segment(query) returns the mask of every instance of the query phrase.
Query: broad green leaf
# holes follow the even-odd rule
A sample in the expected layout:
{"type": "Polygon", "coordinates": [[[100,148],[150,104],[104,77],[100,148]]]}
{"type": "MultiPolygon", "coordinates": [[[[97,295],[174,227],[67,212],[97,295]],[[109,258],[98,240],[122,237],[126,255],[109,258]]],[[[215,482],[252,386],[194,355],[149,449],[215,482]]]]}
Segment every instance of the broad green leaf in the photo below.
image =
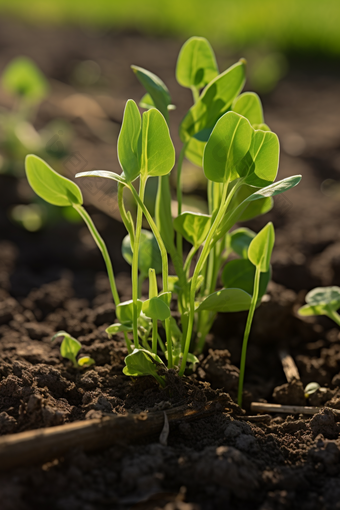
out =
{"type": "Polygon", "coordinates": [[[340,287],[336,286],[329,287],[320,287],[316,288],[309,292],[306,296],[306,303],[313,306],[318,305],[328,305],[332,309],[336,311],[340,306],[340,287]]]}
{"type": "Polygon", "coordinates": [[[49,91],[49,85],[44,75],[32,60],[26,57],[17,57],[10,62],[4,70],[1,79],[4,90],[9,93],[14,95],[23,97],[26,100],[32,103],[38,103],[46,97],[49,91]]]}
{"type": "Polygon", "coordinates": [[[199,99],[190,109],[181,123],[180,128],[180,136],[182,141],[186,142],[193,136],[206,128],[212,128],[220,117],[228,111],[234,99],[242,89],[245,81],[245,61],[240,61],[218,76],[211,82],[207,86],[203,91],[199,99]]]}
{"type": "Polygon", "coordinates": [[[203,159],[203,167],[205,175],[208,179],[214,182],[225,182],[233,180],[239,176],[236,172],[236,167],[248,152],[252,140],[253,130],[247,119],[233,112],[228,112],[217,121],[213,130],[205,147],[203,159]]]}
{"type": "Polygon", "coordinates": [[[185,151],[185,155],[188,160],[194,164],[199,167],[203,167],[203,156],[206,143],[205,141],[201,141],[196,138],[197,137],[192,137],[189,142],[187,146],[185,151]]]}
{"type": "Polygon", "coordinates": [[[206,310],[214,312],[235,312],[248,310],[250,306],[251,302],[251,295],[240,289],[234,288],[230,288],[226,289],[223,289],[209,295],[198,307],[196,311],[200,312],[201,311],[206,310]]]}
{"type": "Polygon", "coordinates": [[[75,176],[76,178],[83,177],[99,177],[104,178],[111,179],[122,184],[126,186],[127,184],[124,174],[120,175],[110,171],[102,170],[92,170],[94,171],[89,171],[77,173],[75,176]]]}
{"type": "MultiPolygon", "coordinates": [[[[236,288],[241,289],[251,295],[253,294],[254,282],[256,268],[248,259],[237,259],[229,262],[224,267],[222,275],[222,281],[225,288],[236,288]]],[[[258,299],[260,300],[265,293],[271,277],[271,273],[270,269],[265,273],[261,273],[258,299]]]]}
{"type": "Polygon", "coordinates": [[[269,212],[273,207],[274,203],[273,199],[269,197],[270,198],[264,198],[251,203],[247,203],[245,209],[239,217],[237,221],[242,222],[247,221],[265,213],[269,212]]]}
{"type": "MultiPolygon", "coordinates": [[[[146,277],[148,274],[150,267],[154,268],[157,274],[161,273],[162,269],[162,262],[161,255],[157,241],[152,232],[147,230],[142,229],[140,237],[138,260],[138,266],[141,273],[146,277]]],[[[125,260],[131,265],[133,256],[130,241],[130,236],[128,235],[123,239],[122,246],[122,254],[125,260]]]]}
{"type": "Polygon", "coordinates": [[[188,88],[194,87],[198,89],[202,88],[214,79],[218,74],[218,68],[213,50],[207,39],[200,37],[192,37],[186,41],[182,47],[179,54],[176,67],[176,78],[179,84],[188,88]]]}
{"type": "Polygon", "coordinates": [[[150,95],[155,106],[163,115],[168,122],[168,107],[171,103],[171,98],[168,89],[162,80],[157,76],[151,72],[144,69],[140,67],[132,65],[131,67],[136,76],[147,92],[150,95]]]}
{"type": "MultiPolygon", "coordinates": [[[[128,300],[117,305],[116,310],[116,314],[118,319],[122,324],[123,325],[128,324],[128,325],[133,322],[133,302],[132,300],[128,300]]],[[[142,310],[142,301],[138,299],[137,302],[137,317],[139,316],[142,310]]],[[[114,326],[116,325],[111,325],[114,326]]]]}
{"type": "Polygon", "coordinates": [[[154,297],[143,302],[142,310],[144,314],[152,319],[157,320],[163,321],[169,318],[171,314],[170,310],[167,304],[159,297],[154,297]]]}
{"type": "Polygon", "coordinates": [[[279,164],[279,154],[280,150],[278,138],[276,134],[270,131],[255,131],[252,140],[249,152],[237,167],[237,171],[240,176],[245,178],[244,182],[249,185],[257,187],[263,187],[273,182],[276,178],[279,164]]]}
{"type": "Polygon", "coordinates": [[[118,323],[115,323],[111,325],[105,330],[108,335],[113,335],[119,332],[128,332],[133,330],[133,326],[132,322],[127,322],[122,324],[118,323]]]}
{"type": "Polygon", "coordinates": [[[327,315],[326,316],[329,314],[326,305],[312,305],[306,304],[298,310],[298,314],[302,316],[327,315]]]}
{"type": "Polygon", "coordinates": [[[170,135],[168,126],[164,117],[157,109],[153,108],[143,113],[142,128],[142,143],[141,166],[141,173],[148,176],[163,176],[169,174],[175,163],[175,150],[170,135]]]}
{"type": "Polygon", "coordinates": [[[174,239],[174,231],[171,210],[171,193],[170,189],[169,174],[158,178],[158,188],[156,200],[155,215],[156,223],[166,249],[170,253],[175,250],[174,239]]]}
{"type": "Polygon", "coordinates": [[[270,265],[270,261],[273,248],[275,240],[275,234],[273,225],[270,221],[255,237],[251,242],[249,246],[248,253],[248,258],[252,264],[260,269],[261,272],[264,273],[268,272],[270,265]]]}
{"type": "Polygon", "coordinates": [[[58,331],[52,338],[52,342],[58,337],[64,337],[62,342],[60,346],[60,352],[63,357],[71,361],[76,368],[77,362],[76,357],[81,348],[81,343],[66,332],[64,331],[58,331]]]}
{"type": "Polygon", "coordinates": [[[141,124],[141,117],[136,103],[132,100],[128,100],[125,107],[122,125],[119,136],[117,150],[118,148],[118,159],[127,181],[131,182],[137,178],[140,172],[140,146],[141,124]]]}
{"type": "Polygon", "coordinates": [[[92,358],[88,356],[83,356],[78,359],[78,365],[81,367],[88,367],[94,364],[95,364],[95,360],[92,358]]]}
{"type": "Polygon", "coordinates": [[[235,112],[247,118],[252,126],[257,124],[261,124],[264,122],[263,115],[263,111],[261,101],[259,97],[256,93],[250,92],[245,92],[237,97],[233,102],[231,109],[235,112]]]}
{"type": "MultiPolygon", "coordinates": [[[[140,107],[145,109],[156,108],[156,106],[152,98],[149,93],[146,93],[142,98],[139,103],[139,105],[140,107]]],[[[175,110],[176,108],[176,106],[172,104],[169,104],[167,107],[168,110],[175,110]]]]}
{"type": "Polygon", "coordinates": [[[26,155],[25,165],[27,178],[30,185],[37,195],[42,198],[47,202],[53,205],[60,206],[82,205],[83,201],[82,194],[78,186],[70,180],[60,175],[56,172],[42,159],[34,155],[26,155]]]}
{"type": "Polygon", "coordinates": [[[138,376],[145,376],[149,375],[153,376],[162,387],[164,387],[166,383],[164,377],[158,375],[157,371],[159,367],[166,368],[160,357],[156,354],[150,352],[145,349],[134,349],[134,351],[125,358],[125,362],[126,366],[124,367],[123,372],[126,375],[135,377],[138,376]]]}
{"type": "Polygon", "coordinates": [[[195,247],[198,248],[203,244],[206,238],[210,228],[211,224],[211,218],[209,215],[199,214],[201,213],[184,212],[174,219],[174,229],[178,232],[195,247]]]}
{"type": "Polygon", "coordinates": [[[251,230],[247,228],[240,228],[230,233],[230,241],[229,241],[231,249],[243,259],[248,259],[248,248],[250,243],[256,234],[251,230]]]}

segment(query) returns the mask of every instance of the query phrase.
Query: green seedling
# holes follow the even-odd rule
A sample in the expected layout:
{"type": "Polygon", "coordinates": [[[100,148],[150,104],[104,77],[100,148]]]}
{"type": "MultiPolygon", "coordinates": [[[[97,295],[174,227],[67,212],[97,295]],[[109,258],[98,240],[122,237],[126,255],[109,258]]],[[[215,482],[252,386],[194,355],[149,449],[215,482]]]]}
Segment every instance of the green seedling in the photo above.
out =
{"type": "Polygon", "coordinates": [[[166,368],[175,368],[181,377],[188,366],[198,362],[196,355],[202,353],[206,339],[217,313],[248,312],[242,351],[239,398],[241,404],[247,344],[255,310],[266,290],[270,275],[270,258],[274,243],[274,227],[270,222],[257,234],[246,228],[234,229],[236,224],[269,212],[273,205],[273,197],[297,185],[302,176],[293,176],[276,182],[279,159],[279,139],[265,123],[260,99],[254,92],[241,93],[245,80],[246,62],[241,60],[220,74],[211,45],[203,38],[192,37],[183,47],[177,61],[176,76],[181,85],[192,90],[193,104],[178,127],[182,145],[177,159],[176,174],[177,217],[173,218],[173,201],[169,176],[175,164],[175,152],[168,125],[173,107],[169,90],[160,78],[149,71],[133,65],[133,71],[146,91],[139,105],[147,110],[141,115],[134,100],[127,100],[118,141],[118,158],[122,174],[104,170],[93,170],[80,173],[75,177],[112,179],[117,182],[119,210],[127,232],[122,249],[124,258],[131,264],[132,301],[120,303],[115,284],[112,266],[104,243],[83,206],[81,191],[74,183],[62,178],[37,156],[29,156],[26,161],[27,178],[39,196],[58,206],[71,205],[85,221],[104,257],[116,307],[117,322],[106,329],[108,334],[124,333],[128,352],[124,373],[131,376],[152,375],[163,387],[166,368]],[[182,166],[185,158],[202,168],[207,184],[208,214],[194,213],[184,210],[181,183],[182,166]],[[150,213],[145,201],[145,187],[150,176],[158,180],[154,218],[150,213]],[[131,195],[137,209],[136,218],[125,208],[124,189],[131,195]],[[141,282],[149,279],[149,298],[141,300],[141,282]],[[187,254],[183,249],[183,239],[192,246],[187,254]],[[176,306],[178,322],[171,315],[171,310],[176,306]],[[150,232],[142,229],[142,220],[150,226],[150,232]],[[169,274],[169,259],[176,274],[169,274]]]}
{"type": "Polygon", "coordinates": [[[340,287],[334,286],[329,287],[323,287],[315,288],[306,295],[306,304],[298,310],[299,315],[303,316],[324,315],[328,316],[331,319],[340,327],[340,315],[336,312],[340,307],[340,287]]]}
{"type": "Polygon", "coordinates": [[[95,362],[94,359],[88,356],[84,356],[79,358],[77,356],[82,346],[80,342],[64,331],[59,331],[52,337],[52,341],[59,337],[64,337],[60,346],[60,352],[61,356],[65,358],[70,360],[75,368],[83,368],[88,367],[96,363],[95,362]]]}

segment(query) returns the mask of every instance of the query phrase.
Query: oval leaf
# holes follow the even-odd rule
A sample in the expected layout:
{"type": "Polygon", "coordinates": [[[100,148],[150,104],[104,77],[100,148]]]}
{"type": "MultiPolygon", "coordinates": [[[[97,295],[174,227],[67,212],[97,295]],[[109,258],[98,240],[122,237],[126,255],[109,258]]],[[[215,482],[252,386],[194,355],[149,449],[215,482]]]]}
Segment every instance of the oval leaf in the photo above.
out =
{"type": "Polygon", "coordinates": [[[256,93],[252,92],[247,92],[238,96],[234,101],[231,108],[235,112],[247,118],[251,125],[261,124],[264,122],[263,115],[263,111],[261,101],[259,97],[256,93]]]}
{"type": "MultiPolygon", "coordinates": [[[[121,323],[124,324],[128,323],[129,324],[133,322],[133,302],[132,300],[128,300],[117,305],[116,310],[116,314],[121,323]]],[[[137,302],[137,317],[139,316],[142,310],[142,301],[138,299],[137,302]]]]}
{"type": "Polygon", "coordinates": [[[203,158],[203,167],[205,175],[209,180],[216,182],[225,182],[233,180],[239,176],[235,172],[235,168],[248,152],[254,131],[247,119],[233,112],[228,112],[219,119],[214,128],[205,147],[203,158]]]}
{"type": "Polygon", "coordinates": [[[251,302],[251,295],[240,289],[234,288],[227,289],[223,289],[209,295],[199,306],[196,311],[200,312],[201,311],[206,310],[214,312],[235,312],[248,310],[250,306],[251,302]]]}
{"type": "Polygon", "coordinates": [[[234,252],[244,259],[248,259],[248,250],[250,243],[256,234],[251,230],[247,228],[240,228],[230,233],[230,246],[234,252]]]}
{"type": "Polygon", "coordinates": [[[143,302],[142,310],[145,315],[150,318],[155,320],[159,320],[163,321],[169,318],[171,314],[169,307],[164,301],[164,300],[159,297],[154,297],[143,302]]]}
{"type": "Polygon", "coordinates": [[[218,74],[218,68],[213,50],[209,42],[204,37],[192,37],[186,41],[182,47],[179,54],[176,67],[176,78],[179,84],[188,88],[194,87],[198,89],[202,88],[215,78],[218,74]]]}
{"type": "Polygon", "coordinates": [[[298,310],[298,314],[302,316],[327,315],[328,315],[328,312],[326,308],[326,305],[309,305],[307,304],[302,307],[298,310]]]}
{"type": "Polygon", "coordinates": [[[157,370],[159,366],[165,368],[164,364],[159,356],[144,349],[134,349],[134,351],[125,358],[126,365],[123,370],[124,375],[133,376],[133,377],[150,375],[154,377],[158,382],[161,386],[165,387],[165,378],[158,375],[157,370]]]}
{"type": "MultiPolygon", "coordinates": [[[[138,265],[140,272],[145,276],[147,276],[150,267],[154,268],[157,274],[161,273],[162,269],[162,262],[161,255],[158,244],[152,232],[142,229],[141,231],[139,248],[138,265]]],[[[128,235],[123,239],[122,246],[122,254],[125,260],[132,266],[132,252],[130,240],[130,236],[128,235]]]]}
{"type": "Polygon", "coordinates": [[[58,206],[82,205],[83,201],[82,194],[78,186],[73,182],[57,173],[42,159],[34,155],[27,155],[25,162],[25,166],[27,178],[30,185],[37,195],[44,199],[48,203],[58,206]]]}
{"type": "Polygon", "coordinates": [[[199,214],[201,213],[184,212],[174,219],[174,226],[176,231],[178,232],[195,247],[198,248],[203,244],[206,238],[210,228],[211,224],[211,218],[209,215],[199,214]]]}
{"type": "Polygon", "coordinates": [[[168,120],[168,107],[171,103],[171,98],[168,89],[162,80],[157,76],[151,72],[144,69],[140,67],[132,65],[131,67],[136,76],[140,82],[144,87],[150,96],[156,108],[162,113],[166,120],[168,120]]]}
{"type": "Polygon", "coordinates": [[[131,182],[137,178],[140,172],[140,146],[141,124],[141,117],[136,103],[132,100],[128,100],[125,107],[122,125],[119,136],[117,145],[118,155],[118,159],[127,181],[131,182]]]}
{"type": "Polygon", "coordinates": [[[331,309],[336,310],[340,307],[340,287],[336,286],[329,287],[320,287],[316,288],[309,292],[306,296],[306,303],[313,306],[318,305],[328,305],[331,309]]]}
{"type": "MultiPolygon", "coordinates": [[[[223,270],[222,277],[222,281],[225,288],[236,288],[241,289],[251,295],[253,294],[255,274],[256,268],[248,259],[236,259],[238,260],[233,260],[226,264],[223,270]]],[[[266,292],[271,276],[270,268],[266,273],[261,273],[258,300],[260,300],[266,292]]]]}
{"type": "Polygon", "coordinates": [[[78,359],[78,365],[85,368],[90,366],[94,364],[95,364],[95,360],[92,358],[88,356],[83,356],[78,359]]]}
{"type": "Polygon", "coordinates": [[[251,263],[255,266],[259,267],[260,271],[266,273],[269,269],[271,256],[275,240],[275,234],[273,225],[270,221],[255,237],[251,242],[249,246],[248,253],[248,257],[251,263]]]}
{"type": "Polygon", "coordinates": [[[279,163],[279,156],[280,150],[279,141],[277,135],[270,131],[255,131],[250,148],[249,152],[237,168],[238,175],[245,177],[244,183],[257,187],[262,187],[266,186],[274,181],[277,175],[279,163]]]}
{"type": "Polygon", "coordinates": [[[128,332],[133,330],[133,326],[132,322],[127,322],[123,324],[117,323],[111,325],[105,330],[108,335],[113,335],[119,332],[128,332]]]}
{"type": "Polygon", "coordinates": [[[144,175],[151,176],[163,176],[169,174],[175,163],[175,150],[170,135],[168,126],[162,114],[157,109],[153,108],[143,113],[142,130],[142,144],[141,167],[141,171],[144,175]]]}

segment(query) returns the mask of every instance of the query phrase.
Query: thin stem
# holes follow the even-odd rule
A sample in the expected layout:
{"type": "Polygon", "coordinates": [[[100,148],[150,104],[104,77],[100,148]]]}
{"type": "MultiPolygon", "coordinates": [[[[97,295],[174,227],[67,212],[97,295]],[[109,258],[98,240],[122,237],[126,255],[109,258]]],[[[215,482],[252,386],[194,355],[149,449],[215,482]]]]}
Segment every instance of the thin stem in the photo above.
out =
{"type": "MultiPolygon", "coordinates": [[[[132,287],[133,309],[133,334],[135,347],[139,349],[138,330],[138,308],[137,306],[139,281],[138,274],[138,266],[139,248],[143,213],[142,209],[138,203],[137,214],[135,234],[132,264],[132,287]]],[[[146,178],[142,175],[140,176],[139,197],[140,201],[143,203],[144,199],[144,195],[146,182],[146,178]]]]}
{"type": "MultiPolygon", "coordinates": [[[[93,238],[101,252],[105,263],[109,280],[114,303],[116,307],[120,304],[120,300],[116,286],[114,274],[111,261],[106,245],[104,241],[97,230],[91,218],[87,212],[82,206],[78,205],[74,205],[75,210],[78,212],[85,222],[93,238]]],[[[124,332],[124,337],[129,355],[132,351],[131,343],[126,332],[124,332]]]]}
{"type": "Polygon", "coordinates": [[[189,277],[189,273],[192,260],[198,249],[197,247],[193,246],[190,251],[186,259],[184,266],[184,272],[187,273],[187,277],[189,277]]]}
{"type": "Polygon", "coordinates": [[[158,323],[157,319],[153,319],[152,324],[153,322],[152,339],[152,352],[155,354],[157,354],[157,349],[158,331],[158,323]]]}
{"type": "Polygon", "coordinates": [[[336,311],[331,309],[330,307],[326,307],[328,314],[329,318],[331,318],[339,327],[340,325],[340,316],[336,311]]]}
{"type": "MultiPolygon", "coordinates": [[[[179,216],[182,212],[182,191],[181,182],[182,166],[185,155],[185,152],[188,144],[187,142],[183,144],[180,152],[177,165],[177,177],[176,188],[178,207],[177,212],[179,216]]],[[[178,254],[182,261],[183,256],[182,241],[182,236],[178,231],[176,236],[177,242],[177,248],[178,254]]]]}
{"type": "Polygon", "coordinates": [[[250,332],[255,310],[257,303],[259,291],[260,275],[261,273],[259,265],[258,267],[257,265],[255,274],[253,294],[250,307],[248,314],[244,336],[243,340],[241,358],[239,379],[238,392],[238,404],[241,408],[242,404],[243,388],[245,368],[247,348],[248,341],[250,332]]]}
{"type": "Polygon", "coordinates": [[[130,236],[130,242],[132,247],[134,243],[134,235],[133,226],[127,213],[124,204],[123,194],[124,188],[125,187],[122,183],[118,183],[118,204],[123,223],[130,236]]]}
{"type": "Polygon", "coordinates": [[[191,87],[193,98],[194,103],[196,103],[198,101],[199,97],[199,90],[195,87],[191,87]]]}

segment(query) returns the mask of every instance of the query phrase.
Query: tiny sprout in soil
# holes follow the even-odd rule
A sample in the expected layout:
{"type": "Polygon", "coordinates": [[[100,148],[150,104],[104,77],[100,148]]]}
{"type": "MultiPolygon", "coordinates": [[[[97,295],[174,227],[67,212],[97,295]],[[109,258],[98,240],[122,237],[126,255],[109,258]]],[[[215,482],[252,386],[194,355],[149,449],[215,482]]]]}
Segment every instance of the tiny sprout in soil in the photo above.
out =
{"type": "Polygon", "coordinates": [[[26,158],[27,178],[32,188],[41,198],[56,206],[72,206],[86,223],[104,258],[110,283],[118,321],[107,329],[109,336],[123,331],[128,352],[124,374],[131,376],[152,375],[163,387],[166,383],[166,368],[178,370],[180,376],[199,359],[195,356],[202,353],[206,338],[218,313],[249,311],[243,341],[238,399],[241,406],[247,344],[255,310],[266,290],[271,275],[270,260],[275,238],[273,224],[269,223],[257,234],[246,228],[232,230],[237,223],[246,221],[269,211],[273,205],[273,197],[297,185],[302,177],[298,175],[276,181],[279,161],[279,139],[265,123],[260,98],[253,92],[241,93],[245,82],[246,62],[242,59],[220,74],[212,48],[205,38],[193,37],[183,45],[177,61],[176,76],[179,83],[192,91],[193,104],[178,127],[182,146],[177,158],[176,172],[177,216],[173,219],[171,209],[171,192],[169,176],[175,165],[176,157],[168,126],[170,113],[173,107],[169,90],[159,77],[140,67],[132,66],[132,70],[146,91],[139,105],[147,110],[141,115],[137,104],[131,99],[127,101],[118,141],[118,158],[123,173],[100,170],[84,171],[75,177],[112,179],[117,182],[119,210],[127,232],[122,249],[125,259],[131,264],[132,300],[121,303],[116,288],[113,269],[105,243],[83,205],[82,193],[76,184],[58,174],[39,157],[31,155],[26,158]],[[208,214],[186,211],[183,206],[181,175],[184,157],[203,170],[207,184],[208,214]],[[150,176],[159,179],[154,218],[145,204],[145,187],[150,176]],[[137,208],[136,219],[125,207],[123,190],[130,192],[137,208]],[[141,299],[141,281],[149,279],[149,296],[147,300],[141,299]],[[183,237],[191,246],[189,253],[183,251],[183,237]],[[179,322],[172,317],[171,310],[177,307],[179,322]],[[176,273],[169,275],[169,257],[176,273]],[[151,230],[142,230],[143,218],[151,230]],[[156,276],[161,273],[161,285],[159,289],[156,276]],[[231,254],[238,259],[228,261],[231,254]],[[224,285],[220,289],[220,277],[224,285]]]}
{"type": "Polygon", "coordinates": [[[82,346],[80,342],[64,331],[59,331],[52,337],[52,341],[59,337],[64,337],[60,346],[60,352],[61,356],[71,361],[75,368],[83,368],[88,367],[95,364],[95,360],[88,356],[84,356],[77,358],[77,356],[82,346]]]}

